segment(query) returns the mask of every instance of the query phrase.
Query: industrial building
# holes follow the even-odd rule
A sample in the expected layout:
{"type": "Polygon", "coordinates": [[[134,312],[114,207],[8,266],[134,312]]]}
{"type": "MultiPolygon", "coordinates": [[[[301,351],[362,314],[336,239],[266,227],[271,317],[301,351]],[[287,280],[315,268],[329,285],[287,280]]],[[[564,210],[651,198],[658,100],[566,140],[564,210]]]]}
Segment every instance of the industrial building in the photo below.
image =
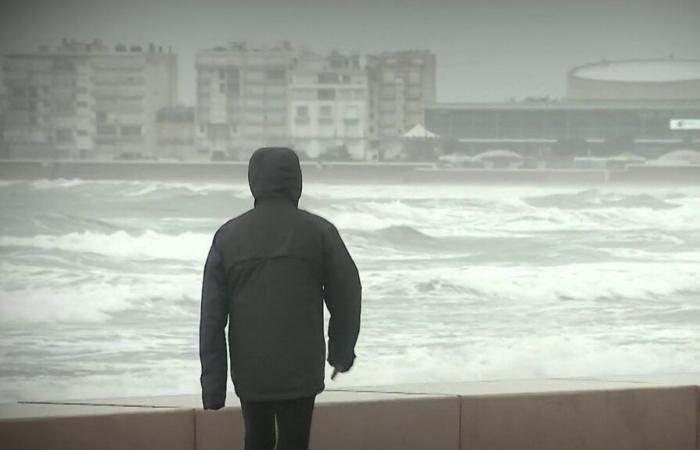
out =
{"type": "Polygon", "coordinates": [[[10,158],[95,159],[105,160],[153,158],[155,150],[155,112],[165,106],[175,104],[177,97],[177,56],[152,44],[147,47],[119,45],[110,48],[98,40],[88,43],[64,40],[58,48],[40,47],[37,51],[6,55],[3,64],[4,79],[7,91],[7,110],[4,137],[10,158]]]}
{"type": "Polygon", "coordinates": [[[679,100],[700,99],[700,60],[689,60],[671,58],[658,60],[640,60],[606,61],[583,65],[572,69],[568,74],[567,99],[572,100],[679,100]]]}
{"type": "Polygon", "coordinates": [[[444,151],[458,150],[471,154],[492,150],[513,150],[526,156],[539,157],[570,155],[611,155],[630,152],[651,156],[682,148],[700,148],[700,61],[693,61],[668,59],[655,61],[630,61],[598,63],[579,67],[569,72],[569,98],[562,100],[536,99],[520,102],[491,103],[433,104],[426,108],[426,128],[442,137],[444,151]]]}

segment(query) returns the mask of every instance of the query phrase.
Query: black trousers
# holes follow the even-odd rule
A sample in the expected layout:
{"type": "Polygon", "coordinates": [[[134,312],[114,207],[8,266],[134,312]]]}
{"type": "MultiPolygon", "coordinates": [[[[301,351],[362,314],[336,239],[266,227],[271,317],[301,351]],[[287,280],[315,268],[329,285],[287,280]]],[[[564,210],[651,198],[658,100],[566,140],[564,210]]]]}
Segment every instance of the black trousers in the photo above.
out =
{"type": "Polygon", "coordinates": [[[308,450],[310,428],[315,400],[315,396],[302,398],[276,401],[257,401],[241,400],[241,408],[244,421],[245,433],[245,450],[308,450]]]}

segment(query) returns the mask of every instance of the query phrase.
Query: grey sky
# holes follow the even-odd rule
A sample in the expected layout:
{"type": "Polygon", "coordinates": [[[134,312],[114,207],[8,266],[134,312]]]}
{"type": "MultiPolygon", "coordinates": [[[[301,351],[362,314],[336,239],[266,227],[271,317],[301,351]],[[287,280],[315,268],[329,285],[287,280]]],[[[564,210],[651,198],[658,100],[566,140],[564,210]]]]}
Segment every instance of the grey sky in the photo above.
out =
{"type": "Polygon", "coordinates": [[[549,95],[555,97],[564,96],[566,72],[571,67],[600,59],[663,57],[673,54],[677,57],[700,58],[700,0],[465,0],[461,1],[371,0],[288,0],[224,1],[206,0],[195,2],[155,0],[5,0],[0,5],[0,49],[1,53],[34,48],[41,44],[57,45],[63,37],[87,40],[97,37],[110,44],[120,41],[130,44],[154,43],[171,46],[179,55],[181,101],[193,102],[194,52],[199,49],[221,45],[236,40],[269,43],[286,39],[323,51],[332,48],[367,52],[385,49],[429,48],[438,55],[438,101],[498,101],[506,98],[549,95]]]}

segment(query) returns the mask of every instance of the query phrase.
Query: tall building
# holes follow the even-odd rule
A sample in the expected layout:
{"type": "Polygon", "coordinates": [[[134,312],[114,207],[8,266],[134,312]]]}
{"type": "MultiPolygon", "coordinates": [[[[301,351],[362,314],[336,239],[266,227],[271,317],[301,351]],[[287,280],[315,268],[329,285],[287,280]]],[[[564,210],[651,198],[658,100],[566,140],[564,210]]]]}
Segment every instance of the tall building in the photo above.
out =
{"type": "MultiPolygon", "coordinates": [[[[8,157],[6,144],[4,138],[4,131],[6,119],[7,102],[7,98],[5,85],[2,70],[0,70],[0,159],[8,157]]],[[[2,61],[3,63],[2,55],[0,55],[0,69],[2,66],[2,61]]]]}
{"type": "Polygon", "coordinates": [[[194,108],[180,105],[175,106],[168,106],[163,108],[157,112],[156,121],[156,137],[157,135],[156,156],[158,159],[179,160],[183,161],[187,160],[208,159],[209,155],[202,155],[196,152],[194,141],[194,108]]]}
{"type": "Polygon", "coordinates": [[[370,111],[369,132],[374,144],[382,148],[389,148],[398,143],[398,138],[418,124],[425,124],[425,106],[436,101],[436,59],[434,54],[427,50],[386,51],[376,55],[368,55],[366,65],[369,84],[370,111]]]}
{"type": "Polygon", "coordinates": [[[4,136],[8,145],[10,158],[27,158],[119,159],[124,158],[150,158],[154,156],[156,139],[155,132],[156,111],[165,106],[173,104],[177,101],[177,56],[152,44],[148,47],[117,45],[112,49],[98,40],[88,43],[64,40],[59,48],[53,49],[44,46],[33,52],[10,54],[5,57],[3,69],[7,89],[8,107],[4,136]]]}
{"type": "Polygon", "coordinates": [[[287,100],[291,66],[303,51],[286,42],[272,47],[249,47],[245,42],[198,52],[196,59],[197,83],[197,101],[196,114],[198,147],[216,157],[247,159],[257,147],[269,145],[289,145],[287,123],[288,119],[287,100]]]}
{"type": "Polygon", "coordinates": [[[291,71],[289,91],[289,134],[294,147],[301,154],[315,159],[327,154],[342,158],[366,159],[368,103],[367,75],[361,64],[359,55],[343,55],[336,52],[323,56],[308,51],[299,57],[291,71]]]}

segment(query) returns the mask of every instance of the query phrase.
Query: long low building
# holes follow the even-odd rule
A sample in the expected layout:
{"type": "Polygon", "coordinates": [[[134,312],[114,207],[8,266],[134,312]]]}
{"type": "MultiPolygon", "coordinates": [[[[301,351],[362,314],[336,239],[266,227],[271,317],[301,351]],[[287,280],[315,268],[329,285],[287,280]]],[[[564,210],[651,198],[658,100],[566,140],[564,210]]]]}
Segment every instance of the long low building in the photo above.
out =
{"type": "Polygon", "coordinates": [[[625,151],[639,152],[647,156],[654,156],[677,148],[700,148],[700,101],[685,100],[611,101],[562,101],[535,100],[520,102],[492,103],[446,103],[429,105],[426,110],[426,128],[439,135],[456,149],[477,152],[498,149],[514,150],[526,155],[536,156],[558,150],[582,154],[618,154],[625,151]]]}

